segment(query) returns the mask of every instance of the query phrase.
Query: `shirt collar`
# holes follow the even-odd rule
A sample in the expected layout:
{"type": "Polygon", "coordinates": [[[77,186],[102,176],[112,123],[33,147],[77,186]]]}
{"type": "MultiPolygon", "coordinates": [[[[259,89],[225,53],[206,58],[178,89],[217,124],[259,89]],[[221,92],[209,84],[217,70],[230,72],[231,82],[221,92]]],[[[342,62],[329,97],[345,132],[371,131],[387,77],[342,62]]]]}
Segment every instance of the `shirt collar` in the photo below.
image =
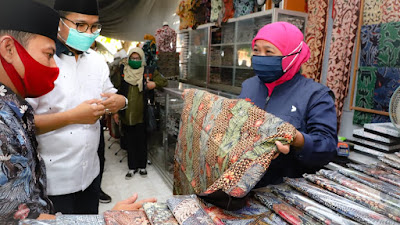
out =
{"type": "Polygon", "coordinates": [[[19,118],[22,118],[29,107],[27,102],[22,98],[15,93],[9,88],[3,84],[1,82],[0,84],[0,92],[1,90],[0,96],[3,96],[2,94],[4,94],[4,102],[10,107],[19,118]]]}
{"type": "MultiPolygon", "coordinates": [[[[56,54],[59,58],[60,57],[62,53],[63,54],[70,56],[75,56],[75,54],[71,51],[70,50],[67,46],[58,39],[56,41],[56,54]]],[[[85,53],[83,52],[82,52],[78,51],[78,55],[85,53]]],[[[84,52],[87,53],[88,55],[88,52],[84,52]]]]}

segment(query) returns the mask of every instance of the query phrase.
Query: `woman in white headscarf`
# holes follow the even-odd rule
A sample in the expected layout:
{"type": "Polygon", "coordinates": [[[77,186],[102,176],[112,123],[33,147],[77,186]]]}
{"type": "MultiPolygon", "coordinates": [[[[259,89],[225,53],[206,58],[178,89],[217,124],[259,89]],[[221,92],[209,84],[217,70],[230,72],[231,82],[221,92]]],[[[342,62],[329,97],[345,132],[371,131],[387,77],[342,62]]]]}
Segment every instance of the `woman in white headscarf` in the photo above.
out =
{"type": "Polygon", "coordinates": [[[167,84],[167,80],[153,67],[146,66],[145,54],[141,48],[134,48],[129,51],[128,56],[130,56],[122,61],[120,70],[121,74],[115,85],[119,93],[125,96],[128,100],[128,107],[113,116],[117,123],[122,122],[122,132],[121,145],[127,148],[128,156],[128,164],[129,170],[125,177],[127,179],[131,179],[135,173],[139,172],[139,174],[143,176],[147,175],[146,167],[147,161],[146,126],[145,128],[145,103],[147,104],[149,93],[156,88],[161,87],[165,87],[167,84]]]}

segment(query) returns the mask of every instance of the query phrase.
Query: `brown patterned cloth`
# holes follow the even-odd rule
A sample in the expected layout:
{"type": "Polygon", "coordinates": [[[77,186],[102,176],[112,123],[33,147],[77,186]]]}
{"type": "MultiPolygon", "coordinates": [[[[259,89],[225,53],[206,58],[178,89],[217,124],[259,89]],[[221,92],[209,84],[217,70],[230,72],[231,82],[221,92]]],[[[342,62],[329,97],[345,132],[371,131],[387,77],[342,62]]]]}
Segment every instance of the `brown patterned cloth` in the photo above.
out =
{"type": "Polygon", "coordinates": [[[317,82],[320,82],[321,75],[322,69],[322,65],[323,57],[325,49],[325,43],[327,27],[328,5],[328,0],[308,0],[308,19],[306,27],[306,42],[310,49],[311,54],[309,60],[302,65],[302,74],[303,74],[317,82]]]}
{"type": "Polygon", "coordinates": [[[335,0],[333,24],[332,41],[331,39],[329,62],[327,78],[327,86],[335,93],[335,103],[337,111],[338,123],[338,127],[340,127],[340,120],[342,113],[345,99],[348,92],[351,70],[351,62],[358,25],[360,5],[360,0],[335,0]]]}
{"type": "Polygon", "coordinates": [[[108,211],[104,212],[104,218],[107,225],[150,225],[150,223],[147,218],[145,212],[141,210],[136,210],[132,211],[108,211]]]}

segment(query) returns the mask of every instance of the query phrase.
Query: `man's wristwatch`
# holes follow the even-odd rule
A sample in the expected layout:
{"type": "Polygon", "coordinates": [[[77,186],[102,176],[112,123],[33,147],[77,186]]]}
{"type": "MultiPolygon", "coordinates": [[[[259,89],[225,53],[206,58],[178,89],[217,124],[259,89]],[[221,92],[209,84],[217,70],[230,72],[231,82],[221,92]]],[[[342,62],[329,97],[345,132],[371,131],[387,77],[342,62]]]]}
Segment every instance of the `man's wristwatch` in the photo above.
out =
{"type": "Polygon", "coordinates": [[[125,101],[125,106],[119,110],[124,110],[128,108],[128,100],[124,95],[125,101]]]}

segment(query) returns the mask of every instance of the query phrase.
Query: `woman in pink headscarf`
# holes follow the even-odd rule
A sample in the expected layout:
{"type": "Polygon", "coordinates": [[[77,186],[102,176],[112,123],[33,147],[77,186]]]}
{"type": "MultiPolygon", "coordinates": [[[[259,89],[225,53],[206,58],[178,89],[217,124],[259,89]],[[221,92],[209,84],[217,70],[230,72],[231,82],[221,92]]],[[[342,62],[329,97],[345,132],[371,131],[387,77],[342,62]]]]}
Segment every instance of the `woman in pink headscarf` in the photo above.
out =
{"type": "Polygon", "coordinates": [[[240,98],[246,99],[264,110],[290,123],[296,127],[297,131],[294,141],[291,145],[282,145],[279,141],[276,144],[281,154],[273,161],[263,179],[258,183],[257,187],[280,183],[283,177],[300,177],[304,173],[313,173],[333,159],[336,154],[337,138],[336,112],[332,93],[329,88],[304,77],[300,72],[301,65],[309,59],[310,51],[300,30],[292,24],[284,22],[276,22],[262,27],[252,42],[253,53],[252,64],[256,76],[250,78],[243,83],[240,98]]]}

